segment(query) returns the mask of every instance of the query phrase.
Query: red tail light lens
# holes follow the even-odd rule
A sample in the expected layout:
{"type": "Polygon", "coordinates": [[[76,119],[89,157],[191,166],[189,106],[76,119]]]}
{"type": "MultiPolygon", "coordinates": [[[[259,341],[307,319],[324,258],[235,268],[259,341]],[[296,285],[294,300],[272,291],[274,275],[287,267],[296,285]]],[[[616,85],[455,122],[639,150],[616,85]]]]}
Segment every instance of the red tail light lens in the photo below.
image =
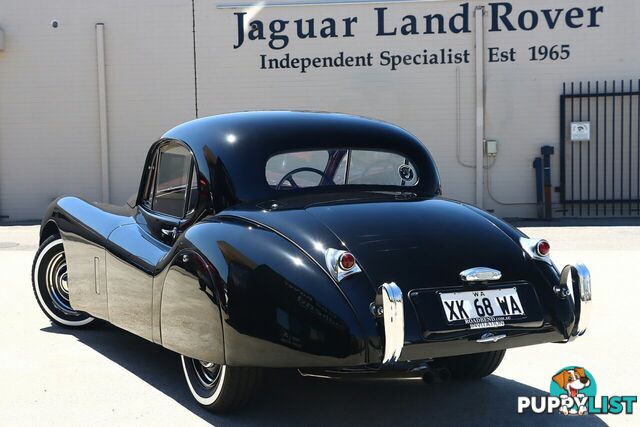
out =
{"type": "Polygon", "coordinates": [[[345,278],[358,273],[362,271],[355,259],[354,255],[344,250],[329,248],[325,249],[325,259],[327,270],[337,282],[341,282],[345,278]]]}
{"type": "Polygon", "coordinates": [[[545,240],[541,240],[537,243],[536,250],[537,254],[541,256],[548,256],[550,252],[550,243],[545,240]]]}
{"type": "Polygon", "coordinates": [[[352,269],[355,265],[355,259],[353,255],[351,253],[345,252],[340,256],[339,261],[340,266],[342,269],[347,271],[352,269]]]}

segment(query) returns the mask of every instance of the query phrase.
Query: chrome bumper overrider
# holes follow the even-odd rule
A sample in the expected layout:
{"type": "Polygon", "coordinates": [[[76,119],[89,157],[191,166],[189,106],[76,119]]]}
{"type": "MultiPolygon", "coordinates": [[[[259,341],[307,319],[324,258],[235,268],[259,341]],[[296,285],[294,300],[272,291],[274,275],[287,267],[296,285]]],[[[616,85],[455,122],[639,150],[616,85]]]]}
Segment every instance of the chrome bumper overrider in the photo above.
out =
{"type": "Polygon", "coordinates": [[[574,265],[567,265],[562,271],[560,279],[560,283],[561,287],[571,290],[573,295],[575,318],[576,318],[574,326],[568,338],[565,342],[571,342],[576,338],[581,336],[586,332],[590,318],[592,297],[591,282],[591,277],[588,268],[583,264],[578,263],[574,265]]]}
{"type": "Polygon", "coordinates": [[[399,358],[404,345],[404,321],[403,298],[401,289],[394,283],[385,283],[379,288],[376,300],[376,307],[381,311],[380,316],[383,320],[384,328],[384,351],[382,363],[384,364],[396,362],[399,358]]]}

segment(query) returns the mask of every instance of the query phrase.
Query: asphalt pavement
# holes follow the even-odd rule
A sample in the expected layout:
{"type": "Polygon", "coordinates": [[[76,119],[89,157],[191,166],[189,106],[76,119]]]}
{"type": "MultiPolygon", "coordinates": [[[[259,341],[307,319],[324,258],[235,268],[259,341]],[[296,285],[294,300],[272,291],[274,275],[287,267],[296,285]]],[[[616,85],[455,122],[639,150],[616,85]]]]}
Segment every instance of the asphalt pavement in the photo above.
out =
{"type": "Polygon", "coordinates": [[[540,396],[548,394],[552,375],[563,366],[584,366],[596,377],[599,395],[636,395],[640,393],[638,313],[640,302],[640,223],[636,226],[531,227],[523,230],[532,237],[546,237],[551,243],[554,260],[560,265],[577,260],[585,262],[592,272],[595,302],[591,326],[586,336],[568,345],[550,344],[510,350],[494,375],[477,382],[424,385],[420,380],[329,380],[300,377],[293,371],[270,370],[257,399],[242,412],[224,417],[211,415],[194,404],[183,378],[178,355],[105,323],[83,330],[68,330],[51,325],[36,305],[30,283],[30,270],[37,243],[37,226],[7,226],[0,229],[0,425],[94,426],[119,425],[189,426],[213,424],[218,426],[289,425],[348,426],[481,425],[640,425],[640,407],[637,403],[634,416],[572,417],[516,413],[517,396],[540,396]]]}

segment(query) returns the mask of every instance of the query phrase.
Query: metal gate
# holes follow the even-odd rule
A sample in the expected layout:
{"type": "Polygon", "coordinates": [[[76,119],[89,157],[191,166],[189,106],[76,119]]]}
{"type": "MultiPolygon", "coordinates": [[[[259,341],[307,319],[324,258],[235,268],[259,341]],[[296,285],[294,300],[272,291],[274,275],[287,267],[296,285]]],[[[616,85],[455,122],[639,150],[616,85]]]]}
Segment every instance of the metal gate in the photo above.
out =
{"type": "Polygon", "coordinates": [[[563,84],[563,93],[560,98],[561,115],[560,141],[561,183],[559,189],[564,216],[628,216],[640,216],[640,80],[577,82],[563,84]]]}

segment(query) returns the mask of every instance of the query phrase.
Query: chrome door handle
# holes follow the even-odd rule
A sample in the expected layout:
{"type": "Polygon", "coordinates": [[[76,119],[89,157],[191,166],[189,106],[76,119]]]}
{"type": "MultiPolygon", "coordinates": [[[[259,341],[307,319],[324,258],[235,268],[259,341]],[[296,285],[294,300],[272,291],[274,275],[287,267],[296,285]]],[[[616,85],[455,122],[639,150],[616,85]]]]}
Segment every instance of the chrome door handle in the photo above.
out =
{"type": "Polygon", "coordinates": [[[175,239],[178,233],[178,231],[177,227],[175,227],[171,229],[161,229],[161,232],[163,236],[170,237],[173,239],[175,239]]]}

